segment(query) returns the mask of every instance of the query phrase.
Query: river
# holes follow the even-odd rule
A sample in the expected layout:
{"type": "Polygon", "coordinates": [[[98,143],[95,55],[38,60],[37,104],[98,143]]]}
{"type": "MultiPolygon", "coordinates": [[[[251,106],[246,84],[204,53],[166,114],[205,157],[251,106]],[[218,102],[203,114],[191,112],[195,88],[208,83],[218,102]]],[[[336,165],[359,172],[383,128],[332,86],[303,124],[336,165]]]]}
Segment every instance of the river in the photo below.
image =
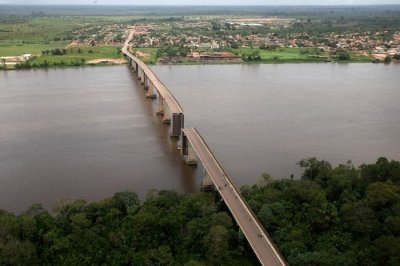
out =
{"type": "MultiPolygon", "coordinates": [[[[350,64],[282,64],[269,65],[153,66],[154,70],[173,93],[185,110],[185,126],[196,126],[209,144],[220,162],[238,185],[251,184],[258,181],[264,171],[277,178],[301,175],[296,161],[313,156],[330,161],[334,165],[352,160],[355,165],[374,162],[379,156],[400,160],[400,65],[350,64]]],[[[42,203],[49,208],[61,200],[81,198],[95,200],[110,196],[116,191],[135,190],[142,199],[150,189],[173,189],[183,192],[198,191],[201,178],[201,167],[195,168],[187,167],[179,154],[178,143],[168,137],[168,128],[153,114],[157,103],[144,99],[144,92],[126,66],[113,66],[0,72],[0,208],[20,212],[34,202],[42,203]]]]}

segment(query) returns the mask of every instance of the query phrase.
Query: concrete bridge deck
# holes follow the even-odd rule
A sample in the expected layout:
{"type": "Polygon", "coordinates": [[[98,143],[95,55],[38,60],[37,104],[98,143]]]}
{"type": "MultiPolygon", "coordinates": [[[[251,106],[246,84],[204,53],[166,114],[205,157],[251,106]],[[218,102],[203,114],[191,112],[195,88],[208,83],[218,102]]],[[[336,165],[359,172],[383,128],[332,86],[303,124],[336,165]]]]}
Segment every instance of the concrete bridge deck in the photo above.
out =
{"type": "Polygon", "coordinates": [[[186,128],[182,130],[183,132],[182,141],[183,145],[182,150],[184,154],[190,144],[193,149],[204,166],[207,178],[210,178],[215,187],[219,192],[248,241],[262,265],[281,266],[287,264],[273,243],[264,228],[260,223],[230,179],[216,159],[214,155],[204,140],[195,128],[186,128]]]}
{"type": "Polygon", "coordinates": [[[187,160],[188,164],[196,164],[198,159],[202,162],[205,172],[205,176],[203,182],[203,187],[216,188],[225,202],[259,260],[262,265],[279,266],[287,265],[285,261],[263,227],[254,214],[221,166],[216,159],[211,150],[195,128],[183,128],[184,124],[184,119],[183,110],[172,94],[147,65],[131,53],[128,50],[129,43],[133,36],[134,32],[130,31],[129,35],[121,52],[127,56],[130,65],[141,80],[141,83],[149,90],[148,97],[153,98],[157,97],[153,93],[153,89],[156,89],[159,95],[160,111],[159,113],[164,115],[164,120],[172,122],[172,136],[178,137],[182,135],[182,151],[183,155],[187,155],[187,160]],[[164,102],[169,110],[163,108],[164,102]],[[169,117],[169,111],[172,115],[172,121],[169,117]]]}
{"type": "Polygon", "coordinates": [[[122,53],[126,55],[129,59],[136,63],[138,66],[144,73],[148,79],[153,85],[158,92],[165,101],[169,108],[172,113],[183,113],[183,109],[175,98],[171,93],[148,66],[138,58],[128,51],[128,43],[126,43],[122,50],[122,53]]]}
{"type": "Polygon", "coordinates": [[[171,136],[174,137],[179,137],[181,134],[181,130],[184,126],[184,118],[183,109],[175,98],[172,94],[154,73],[147,65],[138,58],[131,53],[128,49],[130,40],[132,39],[134,32],[131,30],[122,50],[122,53],[127,57],[129,64],[137,75],[141,82],[148,91],[146,95],[147,98],[155,99],[158,98],[159,106],[159,110],[156,115],[163,115],[163,122],[172,125],[171,136]],[[158,96],[154,93],[157,90],[158,96]]]}

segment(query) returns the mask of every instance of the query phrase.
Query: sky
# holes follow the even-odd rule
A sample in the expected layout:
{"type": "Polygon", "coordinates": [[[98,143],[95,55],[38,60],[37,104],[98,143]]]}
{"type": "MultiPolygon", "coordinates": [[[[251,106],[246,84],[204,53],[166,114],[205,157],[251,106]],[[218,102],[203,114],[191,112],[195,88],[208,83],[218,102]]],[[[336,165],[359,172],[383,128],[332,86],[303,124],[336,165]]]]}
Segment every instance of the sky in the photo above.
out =
{"type": "Polygon", "coordinates": [[[182,0],[0,0],[0,4],[15,4],[32,5],[43,4],[66,5],[64,4],[73,5],[81,4],[86,5],[363,5],[386,4],[400,4],[400,0],[246,0],[198,0],[194,1],[182,0]]]}

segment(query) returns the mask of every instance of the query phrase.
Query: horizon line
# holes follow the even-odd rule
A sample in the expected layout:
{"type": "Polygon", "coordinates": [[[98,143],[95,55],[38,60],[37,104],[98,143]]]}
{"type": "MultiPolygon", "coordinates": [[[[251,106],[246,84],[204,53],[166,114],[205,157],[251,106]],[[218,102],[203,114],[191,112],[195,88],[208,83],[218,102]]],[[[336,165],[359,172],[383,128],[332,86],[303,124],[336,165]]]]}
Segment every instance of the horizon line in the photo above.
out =
{"type": "Polygon", "coordinates": [[[60,6],[89,6],[93,7],[98,6],[123,6],[128,7],[126,6],[139,7],[165,7],[169,6],[174,7],[221,7],[244,6],[251,6],[258,7],[267,6],[269,7],[274,6],[279,7],[286,6],[284,7],[290,6],[297,7],[301,6],[302,7],[311,7],[315,6],[322,7],[320,6],[333,7],[339,7],[346,6],[344,7],[359,6],[400,6],[400,3],[394,4],[382,4],[378,3],[374,4],[336,4],[338,5],[332,4],[261,4],[263,5],[257,4],[229,4],[231,5],[226,4],[214,5],[206,4],[200,5],[202,4],[188,4],[184,5],[180,4],[149,4],[145,5],[141,4],[142,5],[134,4],[70,4],[66,3],[62,4],[27,4],[17,3],[13,4],[5,3],[0,3],[0,6],[60,6]]]}

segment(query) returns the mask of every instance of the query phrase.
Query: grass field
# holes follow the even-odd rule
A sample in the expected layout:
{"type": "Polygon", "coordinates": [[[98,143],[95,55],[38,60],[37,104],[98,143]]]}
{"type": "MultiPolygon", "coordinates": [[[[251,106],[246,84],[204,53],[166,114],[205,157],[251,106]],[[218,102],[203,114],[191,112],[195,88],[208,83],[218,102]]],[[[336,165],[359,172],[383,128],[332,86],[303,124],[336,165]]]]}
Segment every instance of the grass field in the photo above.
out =
{"type": "Polygon", "coordinates": [[[258,52],[262,60],[273,61],[282,60],[287,61],[285,60],[293,61],[297,60],[301,61],[316,60],[316,56],[325,56],[325,53],[316,54],[318,49],[313,49],[291,48],[277,48],[273,50],[245,48],[241,48],[232,50],[240,56],[253,54],[256,50],[258,52]]]}
{"type": "Polygon", "coordinates": [[[133,48],[132,51],[133,53],[137,52],[138,57],[144,62],[147,64],[155,64],[157,61],[157,54],[158,48],[133,48]]]}
{"type": "Polygon", "coordinates": [[[43,50],[50,50],[58,48],[63,48],[70,42],[64,41],[52,41],[48,42],[40,41],[25,42],[19,41],[11,41],[0,41],[0,56],[18,56],[24,54],[32,54],[37,55],[41,54],[43,50]]]}
{"type": "Polygon", "coordinates": [[[46,60],[49,66],[56,65],[73,65],[77,62],[86,62],[90,60],[102,58],[107,58],[118,59],[123,57],[118,51],[121,47],[117,46],[97,46],[93,47],[83,47],[79,48],[67,49],[67,55],[45,55],[38,57],[31,61],[31,64],[42,65],[46,60]],[[79,54],[78,49],[81,49],[81,52],[79,54]]]}
{"type": "Polygon", "coordinates": [[[350,53],[351,58],[351,62],[361,62],[359,63],[368,62],[372,62],[374,59],[372,57],[359,54],[360,53],[350,53]]]}
{"type": "MultiPolygon", "coordinates": [[[[311,62],[330,61],[333,59],[328,52],[321,51],[317,48],[276,48],[275,50],[271,50],[246,48],[241,48],[232,50],[240,56],[249,55],[257,51],[262,59],[259,61],[253,61],[256,62],[264,63],[273,62],[311,62]]],[[[347,62],[370,62],[372,61],[371,57],[366,56],[356,53],[350,53],[350,60],[347,62]]]]}
{"type": "Polygon", "coordinates": [[[49,50],[57,48],[64,48],[74,36],[73,32],[88,25],[95,25],[108,24],[116,22],[127,21],[128,17],[98,17],[94,16],[90,17],[81,16],[29,17],[16,18],[13,22],[2,23],[0,17],[0,56],[13,56],[27,53],[36,54],[41,54],[42,50],[49,50]]]}
{"type": "Polygon", "coordinates": [[[31,41],[46,41],[53,40],[54,37],[58,37],[62,39],[66,35],[72,31],[82,26],[86,23],[86,19],[82,18],[64,17],[48,17],[32,18],[30,17],[25,20],[13,23],[4,23],[0,24],[0,40],[2,41],[6,40],[31,41]]]}

